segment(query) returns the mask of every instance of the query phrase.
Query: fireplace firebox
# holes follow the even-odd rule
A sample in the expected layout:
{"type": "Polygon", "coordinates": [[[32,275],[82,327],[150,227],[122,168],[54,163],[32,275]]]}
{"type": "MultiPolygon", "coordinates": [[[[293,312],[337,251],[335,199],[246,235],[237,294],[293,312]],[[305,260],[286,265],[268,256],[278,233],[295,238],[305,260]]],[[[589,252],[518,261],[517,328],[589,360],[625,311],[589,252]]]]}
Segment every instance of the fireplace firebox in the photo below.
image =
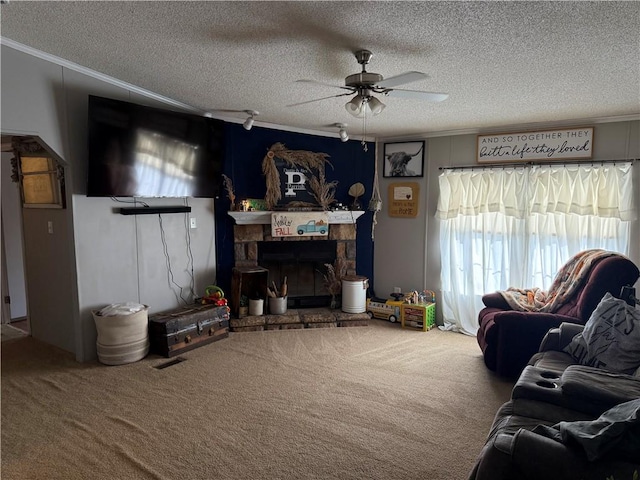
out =
{"type": "Polygon", "coordinates": [[[326,271],[325,263],[333,264],[336,259],[336,240],[310,240],[295,242],[269,241],[257,242],[257,257],[258,265],[269,271],[269,282],[274,281],[278,286],[287,276],[288,294],[288,308],[324,307],[329,305],[331,296],[324,285],[323,275],[326,271]]]}

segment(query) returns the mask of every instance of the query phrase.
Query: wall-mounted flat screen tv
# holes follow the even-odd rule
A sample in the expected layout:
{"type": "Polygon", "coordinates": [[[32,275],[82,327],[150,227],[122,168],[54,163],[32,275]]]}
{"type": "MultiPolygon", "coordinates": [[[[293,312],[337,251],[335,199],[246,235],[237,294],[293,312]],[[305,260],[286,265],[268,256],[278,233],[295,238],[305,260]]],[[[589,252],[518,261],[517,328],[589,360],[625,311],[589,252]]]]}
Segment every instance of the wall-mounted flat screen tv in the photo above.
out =
{"type": "Polygon", "coordinates": [[[220,120],[145,106],[96,96],[89,96],[88,117],[88,161],[87,196],[98,197],[193,197],[213,198],[219,195],[223,170],[224,142],[224,122],[220,120]]]}

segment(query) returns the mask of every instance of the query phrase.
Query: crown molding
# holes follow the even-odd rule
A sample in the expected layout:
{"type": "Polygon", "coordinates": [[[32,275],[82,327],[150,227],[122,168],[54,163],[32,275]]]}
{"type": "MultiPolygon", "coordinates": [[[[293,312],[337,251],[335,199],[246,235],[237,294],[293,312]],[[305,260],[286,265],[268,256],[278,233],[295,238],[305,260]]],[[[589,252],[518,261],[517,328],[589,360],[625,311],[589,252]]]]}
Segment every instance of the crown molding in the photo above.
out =
{"type": "Polygon", "coordinates": [[[640,121],[640,114],[623,115],[606,117],[596,117],[580,119],[573,119],[548,122],[544,122],[516,124],[483,128],[463,129],[441,131],[381,138],[377,140],[381,142],[402,141],[410,139],[423,138],[430,138],[448,136],[473,135],[479,135],[498,133],[507,133],[513,131],[532,130],[539,130],[559,128],[578,127],[608,123],[636,121],[640,121]]]}
{"type": "Polygon", "coordinates": [[[204,112],[192,106],[158,94],[99,72],[54,55],[36,49],[4,37],[0,37],[1,44],[35,57],[77,72],[124,89],[187,111],[196,114],[204,115],[204,112]]]}

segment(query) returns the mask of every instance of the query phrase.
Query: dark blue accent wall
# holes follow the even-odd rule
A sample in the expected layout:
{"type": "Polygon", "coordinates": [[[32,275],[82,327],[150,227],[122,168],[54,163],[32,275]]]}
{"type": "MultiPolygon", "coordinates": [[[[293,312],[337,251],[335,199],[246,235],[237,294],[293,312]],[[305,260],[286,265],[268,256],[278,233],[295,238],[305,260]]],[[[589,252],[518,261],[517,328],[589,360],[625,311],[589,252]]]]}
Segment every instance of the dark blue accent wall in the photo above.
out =
{"type": "MultiPolygon", "coordinates": [[[[363,209],[367,208],[371,196],[374,176],[375,148],[374,143],[368,142],[368,151],[364,152],[361,141],[351,140],[343,143],[337,138],[312,135],[258,127],[254,126],[251,131],[247,131],[239,124],[226,123],[225,128],[226,151],[224,169],[224,173],[232,179],[237,199],[250,198],[264,198],[266,191],[266,183],[262,171],[262,160],[273,143],[283,143],[289,150],[302,150],[327,153],[333,168],[328,165],[325,171],[328,182],[337,181],[336,200],[346,205],[351,204],[353,199],[347,194],[351,185],[360,181],[365,187],[365,193],[360,199],[363,209]]],[[[233,235],[234,219],[227,214],[230,204],[224,189],[215,202],[216,247],[217,263],[217,284],[224,290],[230,290],[232,268],[234,264],[233,235]]],[[[371,239],[372,219],[372,212],[366,211],[357,221],[357,255],[356,262],[357,274],[367,277],[373,286],[373,243],[371,239]]]]}

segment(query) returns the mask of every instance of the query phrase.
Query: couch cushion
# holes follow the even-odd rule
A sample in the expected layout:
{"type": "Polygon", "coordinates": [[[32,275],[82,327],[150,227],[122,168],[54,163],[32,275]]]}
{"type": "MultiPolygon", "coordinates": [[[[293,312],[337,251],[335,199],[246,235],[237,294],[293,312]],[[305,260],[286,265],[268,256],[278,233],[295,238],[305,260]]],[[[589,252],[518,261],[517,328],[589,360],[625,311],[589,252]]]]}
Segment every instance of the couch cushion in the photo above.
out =
{"type": "Polygon", "coordinates": [[[588,320],[582,333],[577,334],[564,350],[581,364],[601,368],[612,371],[633,374],[640,365],[640,310],[633,307],[607,293],[602,299],[588,320]]]}
{"type": "MultiPolygon", "coordinates": [[[[596,417],[606,410],[614,406],[640,397],[640,379],[621,373],[610,372],[592,367],[574,365],[569,367],[562,373],[527,365],[513,388],[511,396],[514,403],[514,413],[519,415],[536,416],[539,412],[523,410],[527,403],[517,404],[521,400],[527,400],[546,403],[549,408],[560,407],[596,417]]],[[[553,416],[542,415],[542,418],[557,418],[554,412],[553,416]]]]}
{"type": "Polygon", "coordinates": [[[485,294],[482,298],[483,304],[487,307],[493,308],[497,308],[503,310],[510,310],[511,308],[508,303],[502,295],[498,291],[493,293],[485,294]]]}
{"type": "Polygon", "coordinates": [[[563,372],[568,367],[575,364],[575,359],[567,353],[553,350],[540,352],[533,355],[529,361],[529,365],[537,367],[541,369],[550,370],[557,372],[563,372]]]}
{"type": "Polygon", "coordinates": [[[640,398],[640,379],[626,374],[606,371],[592,367],[575,365],[568,367],[562,375],[560,382],[562,386],[563,394],[574,402],[574,408],[584,409],[585,405],[598,407],[603,411],[617,404],[640,398]]]}

